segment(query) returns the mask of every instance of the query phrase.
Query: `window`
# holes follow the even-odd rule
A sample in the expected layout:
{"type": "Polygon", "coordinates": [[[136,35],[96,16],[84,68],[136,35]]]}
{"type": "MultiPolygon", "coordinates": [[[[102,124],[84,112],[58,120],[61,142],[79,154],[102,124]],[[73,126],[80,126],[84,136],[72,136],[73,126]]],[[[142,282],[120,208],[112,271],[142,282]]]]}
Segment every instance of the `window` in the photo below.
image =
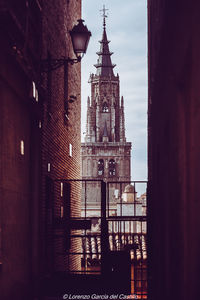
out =
{"type": "Polygon", "coordinates": [[[50,172],[51,170],[51,164],[49,162],[47,165],[47,171],[50,172]]]}
{"type": "Polygon", "coordinates": [[[116,165],[114,160],[112,159],[110,159],[109,164],[109,176],[115,176],[116,174],[116,165]]]}
{"type": "Polygon", "coordinates": [[[105,112],[109,112],[108,106],[107,102],[104,102],[103,105],[102,111],[105,112]]]}
{"type": "Polygon", "coordinates": [[[63,218],[64,216],[64,206],[61,205],[60,210],[60,217],[63,218]]]}
{"type": "Polygon", "coordinates": [[[69,156],[72,157],[72,144],[69,144],[69,156]]]}
{"type": "Polygon", "coordinates": [[[37,103],[39,99],[38,94],[38,90],[37,90],[35,82],[33,80],[32,85],[32,96],[35,100],[37,103]]]}
{"type": "Polygon", "coordinates": [[[100,159],[98,162],[98,176],[103,176],[104,174],[104,163],[103,159],[100,159]]]}
{"type": "Polygon", "coordinates": [[[63,182],[61,182],[60,185],[60,196],[63,197],[63,182]]]}
{"type": "Polygon", "coordinates": [[[24,141],[22,139],[20,142],[20,151],[21,155],[24,155],[24,141]]]}

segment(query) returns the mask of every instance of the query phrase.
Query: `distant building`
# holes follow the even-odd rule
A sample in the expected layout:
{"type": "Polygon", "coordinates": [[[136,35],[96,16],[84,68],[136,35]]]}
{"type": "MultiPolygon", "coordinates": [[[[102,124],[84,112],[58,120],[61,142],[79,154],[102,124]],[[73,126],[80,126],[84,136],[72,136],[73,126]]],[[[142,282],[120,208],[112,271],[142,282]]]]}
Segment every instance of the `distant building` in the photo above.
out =
{"type": "MultiPolygon", "coordinates": [[[[134,186],[130,184],[126,186],[124,191],[122,194],[121,199],[118,200],[117,205],[117,211],[116,215],[118,216],[122,216],[127,217],[125,216],[139,217],[146,216],[146,193],[143,194],[139,197],[137,197],[137,193],[135,190],[134,186]]],[[[129,228],[129,224],[126,224],[125,228],[125,232],[132,231],[135,233],[146,233],[146,221],[144,222],[136,219],[133,225],[132,223],[133,228],[129,228]]]]}
{"type": "MultiPolygon", "coordinates": [[[[130,182],[131,178],[131,143],[126,141],[125,132],[124,101],[122,96],[120,100],[120,89],[119,74],[115,75],[113,71],[115,65],[112,64],[111,57],[112,53],[109,49],[109,42],[107,38],[105,19],[104,15],[103,34],[100,43],[100,49],[97,62],[96,66],[96,74],[91,74],[89,81],[91,85],[91,98],[88,96],[87,107],[87,117],[85,142],[82,145],[82,178],[90,180],[98,179],[101,180],[115,182],[123,181],[130,182]]],[[[89,182],[85,193],[83,188],[83,200],[87,194],[87,204],[90,211],[90,215],[99,215],[100,198],[96,188],[97,184],[94,182],[89,182]]],[[[109,196],[111,200],[110,204],[116,211],[116,204],[119,192],[119,187],[114,183],[110,185],[109,196]]]]}

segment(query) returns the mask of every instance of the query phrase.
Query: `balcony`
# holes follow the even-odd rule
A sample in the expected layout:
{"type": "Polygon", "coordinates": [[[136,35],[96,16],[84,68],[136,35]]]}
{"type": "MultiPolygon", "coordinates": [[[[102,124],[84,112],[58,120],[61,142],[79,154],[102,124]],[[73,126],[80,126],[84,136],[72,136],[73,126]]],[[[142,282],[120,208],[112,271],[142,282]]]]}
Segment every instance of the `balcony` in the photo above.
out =
{"type": "MultiPolygon", "coordinates": [[[[137,299],[147,299],[147,248],[146,225],[146,182],[111,182],[105,183],[99,180],[66,180],[55,182],[54,190],[59,192],[59,186],[64,183],[63,196],[67,202],[72,204],[72,199],[75,189],[79,188],[82,196],[81,216],[76,216],[71,213],[69,207],[59,209],[59,195],[54,208],[54,212],[57,216],[57,222],[52,225],[53,240],[55,244],[54,263],[54,275],[57,274],[56,277],[49,279],[47,286],[51,285],[55,287],[55,280],[59,282],[59,292],[64,294],[72,291],[82,294],[86,291],[90,293],[96,292],[110,294],[117,293],[121,293],[134,296],[137,299]],[[59,270],[59,263],[61,267],[64,261],[70,270],[67,273],[63,270],[59,270]],[[75,282],[81,282],[78,288],[75,282]],[[67,235],[67,241],[64,239],[67,235]],[[63,249],[61,245],[65,245],[63,249]],[[67,279],[70,284],[67,284],[67,279]]],[[[52,293],[56,294],[55,288],[52,293]]]]}

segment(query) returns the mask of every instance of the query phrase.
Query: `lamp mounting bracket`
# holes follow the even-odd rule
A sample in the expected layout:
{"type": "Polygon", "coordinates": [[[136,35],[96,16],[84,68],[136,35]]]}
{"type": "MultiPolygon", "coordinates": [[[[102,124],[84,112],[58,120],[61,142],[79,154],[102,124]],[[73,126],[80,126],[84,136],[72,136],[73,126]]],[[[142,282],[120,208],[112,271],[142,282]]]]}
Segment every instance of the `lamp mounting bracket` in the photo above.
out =
{"type": "Polygon", "coordinates": [[[69,58],[53,59],[45,59],[41,61],[41,73],[46,72],[52,71],[57,69],[66,64],[70,64],[72,65],[76,63],[80,62],[82,57],[80,56],[74,59],[69,58]]]}

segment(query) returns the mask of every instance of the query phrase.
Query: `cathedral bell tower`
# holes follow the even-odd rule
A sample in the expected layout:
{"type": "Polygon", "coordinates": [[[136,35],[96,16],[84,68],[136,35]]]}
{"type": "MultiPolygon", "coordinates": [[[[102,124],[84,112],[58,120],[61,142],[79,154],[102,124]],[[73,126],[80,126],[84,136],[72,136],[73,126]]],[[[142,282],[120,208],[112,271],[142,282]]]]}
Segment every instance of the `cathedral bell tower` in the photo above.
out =
{"type": "Polygon", "coordinates": [[[82,171],[83,179],[103,179],[106,181],[131,181],[130,173],[131,143],[126,141],[125,132],[124,105],[124,100],[122,96],[120,100],[120,90],[119,75],[114,75],[114,64],[112,64],[111,57],[113,53],[109,51],[109,42],[107,38],[106,27],[106,11],[104,7],[103,12],[103,31],[102,38],[100,42],[100,51],[97,53],[98,57],[96,65],[96,74],[91,74],[89,81],[91,85],[91,98],[88,96],[87,105],[87,117],[85,142],[82,145],[82,171]]]}

